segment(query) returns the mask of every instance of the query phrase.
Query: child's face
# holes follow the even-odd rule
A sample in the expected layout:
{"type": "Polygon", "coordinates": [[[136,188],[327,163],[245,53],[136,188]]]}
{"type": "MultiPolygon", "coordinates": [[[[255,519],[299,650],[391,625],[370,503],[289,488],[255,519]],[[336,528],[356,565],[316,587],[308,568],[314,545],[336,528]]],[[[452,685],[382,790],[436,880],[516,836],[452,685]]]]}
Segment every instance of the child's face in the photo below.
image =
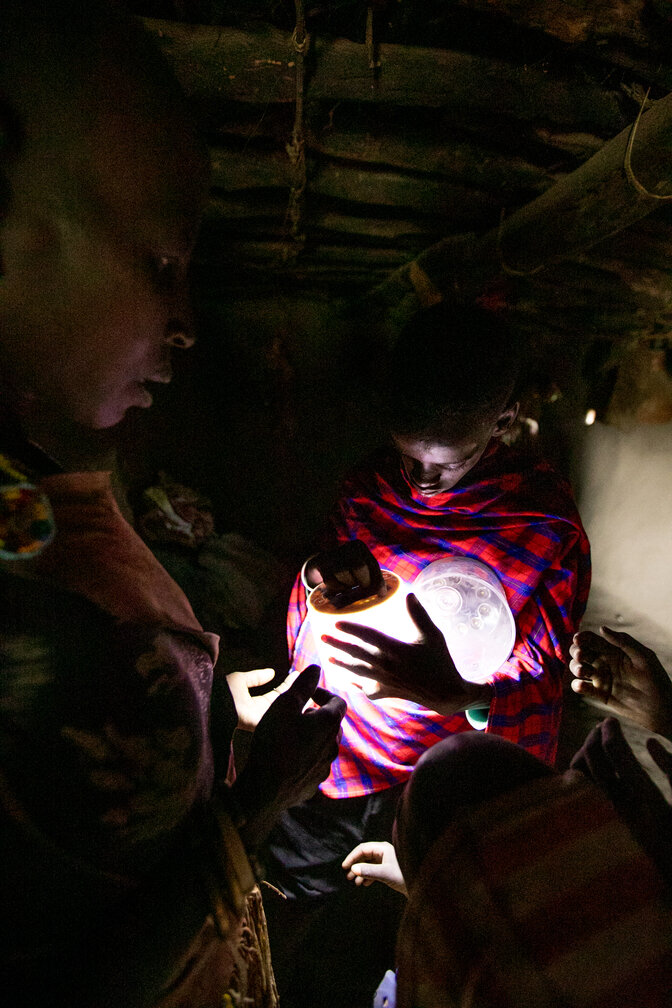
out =
{"type": "Polygon", "coordinates": [[[443,440],[430,439],[393,433],[392,439],[400,455],[404,470],[411,486],[424,496],[430,497],[453,488],[477,465],[491,440],[502,437],[515,421],[519,410],[519,403],[515,402],[504,409],[496,418],[477,422],[459,436],[443,440]]]}
{"type": "Polygon", "coordinates": [[[83,143],[32,145],[12,178],[13,200],[0,229],[0,257],[4,272],[0,289],[0,329],[4,346],[3,363],[23,400],[35,411],[63,416],[94,428],[107,428],[119,422],[130,407],[149,407],[153,397],[146,383],[166,383],[171,377],[171,346],[189,346],[193,342],[186,279],[208,177],[201,151],[187,126],[181,122],[145,123],[139,113],[119,112],[102,118],[83,143]]]}
{"type": "Polygon", "coordinates": [[[417,439],[401,435],[394,435],[393,440],[400,454],[402,463],[408,479],[412,486],[424,496],[430,497],[453,488],[479,461],[492,435],[492,426],[484,425],[482,429],[473,432],[465,438],[448,444],[417,439]]]}

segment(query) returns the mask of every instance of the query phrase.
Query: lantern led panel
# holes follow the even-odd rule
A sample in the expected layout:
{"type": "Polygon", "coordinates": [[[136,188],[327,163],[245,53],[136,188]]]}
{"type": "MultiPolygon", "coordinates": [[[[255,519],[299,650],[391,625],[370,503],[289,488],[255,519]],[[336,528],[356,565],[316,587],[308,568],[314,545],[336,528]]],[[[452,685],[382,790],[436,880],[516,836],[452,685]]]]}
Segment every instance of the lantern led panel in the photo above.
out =
{"type": "Polygon", "coordinates": [[[442,631],[455,665],[463,678],[474,683],[485,683],[510,655],[515,641],[516,626],[501,583],[492,569],[482,562],[466,557],[452,556],[432,562],[417,576],[412,589],[438,628],[442,631]]]}

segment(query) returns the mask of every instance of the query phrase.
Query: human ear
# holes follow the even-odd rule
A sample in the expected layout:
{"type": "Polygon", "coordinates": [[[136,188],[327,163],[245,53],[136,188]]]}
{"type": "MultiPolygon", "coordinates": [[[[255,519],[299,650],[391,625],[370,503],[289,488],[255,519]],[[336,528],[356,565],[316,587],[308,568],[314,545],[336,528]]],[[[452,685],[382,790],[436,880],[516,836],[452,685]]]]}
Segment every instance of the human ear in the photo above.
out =
{"type": "Polygon", "coordinates": [[[514,423],[519,413],[520,404],[517,400],[509,406],[501,413],[496,422],[492,435],[494,437],[500,437],[510,429],[514,423]]]}

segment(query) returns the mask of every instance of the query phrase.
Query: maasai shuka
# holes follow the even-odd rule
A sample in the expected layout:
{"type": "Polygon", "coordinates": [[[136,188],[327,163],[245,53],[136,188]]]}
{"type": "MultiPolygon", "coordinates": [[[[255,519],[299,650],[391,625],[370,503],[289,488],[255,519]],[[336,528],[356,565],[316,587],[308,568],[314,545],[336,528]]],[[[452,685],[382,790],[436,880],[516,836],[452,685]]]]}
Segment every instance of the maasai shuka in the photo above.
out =
{"type": "MultiPolygon", "coordinates": [[[[368,546],[381,565],[410,583],[428,563],[448,555],[465,555],[483,561],[498,573],[518,629],[513,652],[490,680],[494,692],[486,730],[501,734],[550,764],[555,759],[562,700],[562,681],[571,639],[584,612],[590,584],[590,547],[567,482],[548,464],[493,440],[476,466],[454,488],[431,497],[423,496],[409,484],[398,455],[391,450],[378,452],[346,479],[340,501],[322,545],[324,549],[357,537],[368,546]]],[[[350,797],[382,790],[406,780],[422,753],[445,736],[471,728],[463,713],[448,717],[401,699],[370,700],[359,688],[348,683],[347,672],[334,666],[322,670],[321,684],[348,702],[339,753],[321,790],[329,797],[350,797]]],[[[317,650],[307,615],[305,588],[298,577],[291,595],[288,616],[288,639],[293,672],[317,661],[317,650]]]]}
{"type": "Polygon", "coordinates": [[[465,809],[430,848],[415,878],[409,880],[409,897],[397,938],[397,1008],[455,1008],[466,1004],[483,1008],[670,1008],[672,985],[672,918],[669,893],[657,868],[635,840],[602,791],[576,771],[531,782],[477,807],[465,809]]]}

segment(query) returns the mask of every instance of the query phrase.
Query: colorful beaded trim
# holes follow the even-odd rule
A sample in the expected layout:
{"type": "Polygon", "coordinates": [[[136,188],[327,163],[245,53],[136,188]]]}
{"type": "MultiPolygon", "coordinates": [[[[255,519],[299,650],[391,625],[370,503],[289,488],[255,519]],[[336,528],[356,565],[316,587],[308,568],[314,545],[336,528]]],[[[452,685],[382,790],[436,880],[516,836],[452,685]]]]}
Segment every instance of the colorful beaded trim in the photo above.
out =
{"type": "Polygon", "coordinates": [[[0,454],[0,559],[13,560],[32,557],[39,553],[51,540],[55,533],[55,523],[48,499],[35,485],[29,482],[25,474],[19,471],[11,461],[0,454]]]}

